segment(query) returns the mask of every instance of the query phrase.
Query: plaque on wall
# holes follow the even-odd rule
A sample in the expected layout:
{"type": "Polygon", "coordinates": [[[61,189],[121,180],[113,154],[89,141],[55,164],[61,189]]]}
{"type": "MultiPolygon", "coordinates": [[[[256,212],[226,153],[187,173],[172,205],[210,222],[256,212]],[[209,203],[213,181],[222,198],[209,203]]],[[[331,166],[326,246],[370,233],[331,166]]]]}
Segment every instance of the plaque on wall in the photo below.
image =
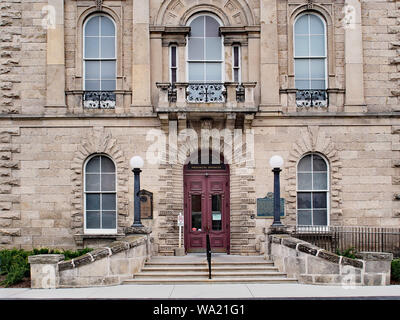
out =
{"type": "Polygon", "coordinates": [[[153,217],[153,193],[146,190],[142,189],[139,194],[140,200],[140,207],[141,219],[152,219],[153,217]]]}
{"type": "MultiPolygon", "coordinates": [[[[257,216],[260,217],[273,217],[274,215],[274,194],[271,192],[269,192],[266,197],[262,198],[257,198],[257,216]]],[[[280,217],[284,216],[284,198],[280,198],[280,217]]]]}

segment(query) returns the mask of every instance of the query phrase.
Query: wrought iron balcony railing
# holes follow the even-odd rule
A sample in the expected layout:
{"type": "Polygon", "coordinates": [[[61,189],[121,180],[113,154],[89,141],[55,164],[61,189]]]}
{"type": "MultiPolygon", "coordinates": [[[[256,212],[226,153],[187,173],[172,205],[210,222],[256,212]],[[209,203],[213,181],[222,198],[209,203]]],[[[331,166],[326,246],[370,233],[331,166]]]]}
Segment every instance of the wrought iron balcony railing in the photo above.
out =
{"type": "Polygon", "coordinates": [[[328,105],[328,97],[327,90],[313,89],[310,89],[306,90],[297,90],[296,93],[296,103],[297,107],[327,107],[328,105]]]}
{"type": "Polygon", "coordinates": [[[192,103],[224,103],[226,99],[226,88],[223,83],[189,83],[186,89],[187,95],[187,102],[192,103]]]}
{"type": "Polygon", "coordinates": [[[116,101],[116,96],[115,92],[111,91],[84,91],[82,97],[83,108],[90,109],[115,109],[116,101]]]}

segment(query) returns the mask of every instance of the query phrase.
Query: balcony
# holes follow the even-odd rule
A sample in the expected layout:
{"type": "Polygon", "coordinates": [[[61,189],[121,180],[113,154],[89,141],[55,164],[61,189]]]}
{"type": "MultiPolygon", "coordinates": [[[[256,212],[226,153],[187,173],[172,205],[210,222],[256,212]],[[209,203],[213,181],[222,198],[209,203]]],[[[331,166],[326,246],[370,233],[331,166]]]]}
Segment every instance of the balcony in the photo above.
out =
{"type": "Polygon", "coordinates": [[[296,106],[299,107],[327,107],[328,105],[328,95],[326,90],[322,90],[311,89],[307,90],[297,90],[296,93],[296,106]]]}
{"type": "Polygon", "coordinates": [[[257,108],[254,99],[254,91],[256,84],[255,82],[238,83],[236,82],[226,82],[224,83],[156,83],[157,88],[159,89],[158,104],[156,107],[156,112],[256,112],[257,108]]]}

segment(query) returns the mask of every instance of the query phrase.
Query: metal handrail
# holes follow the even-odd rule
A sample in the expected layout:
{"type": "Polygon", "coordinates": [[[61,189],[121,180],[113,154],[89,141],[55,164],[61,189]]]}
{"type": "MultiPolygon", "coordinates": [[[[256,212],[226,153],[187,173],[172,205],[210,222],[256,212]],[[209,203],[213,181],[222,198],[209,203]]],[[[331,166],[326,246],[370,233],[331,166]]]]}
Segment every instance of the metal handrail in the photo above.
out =
{"type": "Polygon", "coordinates": [[[206,244],[207,248],[206,249],[208,265],[209,273],[209,279],[212,279],[211,268],[211,251],[210,238],[208,232],[206,235],[206,244]]]}

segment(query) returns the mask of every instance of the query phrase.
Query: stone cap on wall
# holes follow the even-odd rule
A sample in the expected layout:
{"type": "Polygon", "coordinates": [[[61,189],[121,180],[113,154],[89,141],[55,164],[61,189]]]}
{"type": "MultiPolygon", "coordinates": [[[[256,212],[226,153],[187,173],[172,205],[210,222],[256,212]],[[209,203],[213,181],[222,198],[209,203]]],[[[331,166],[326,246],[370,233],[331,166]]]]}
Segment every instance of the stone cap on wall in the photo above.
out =
{"type": "Polygon", "coordinates": [[[389,261],[393,260],[393,253],[381,252],[358,252],[357,254],[356,252],[356,257],[363,260],[368,261],[389,261]]]}
{"type": "Polygon", "coordinates": [[[305,241],[291,237],[290,235],[269,235],[272,243],[280,244],[295,250],[301,252],[315,256],[336,264],[347,265],[362,269],[364,264],[362,260],[353,259],[337,255],[328,251],[313,245],[305,241]]]}
{"type": "Polygon", "coordinates": [[[56,264],[65,259],[65,256],[62,254],[39,254],[41,255],[28,256],[28,262],[31,264],[56,264]]]}
{"type": "Polygon", "coordinates": [[[65,256],[61,254],[47,254],[31,256],[27,257],[30,264],[58,264],[59,271],[76,268],[82,265],[90,264],[97,260],[116,254],[120,252],[128,250],[146,243],[149,235],[141,235],[137,234],[135,235],[131,235],[124,238],[119,241],[115,241],[107,247],[98,248],[94,250],[76,258],[64,262],[65,256]]]}

